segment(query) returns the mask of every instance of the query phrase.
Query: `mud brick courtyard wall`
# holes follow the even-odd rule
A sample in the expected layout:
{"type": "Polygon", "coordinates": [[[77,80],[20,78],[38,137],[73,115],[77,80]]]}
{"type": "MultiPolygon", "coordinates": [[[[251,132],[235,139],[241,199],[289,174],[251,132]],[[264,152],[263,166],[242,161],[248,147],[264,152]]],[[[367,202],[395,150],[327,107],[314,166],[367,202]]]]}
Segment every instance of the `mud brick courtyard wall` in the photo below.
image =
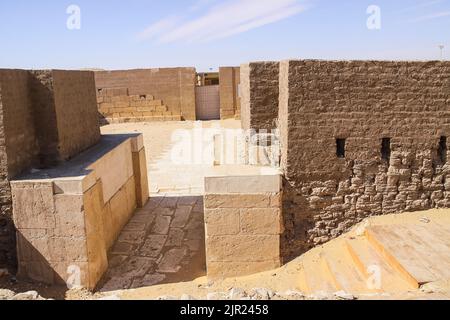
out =
{"type": "Polygon", "coordinates": [[[447,140],[450,134],[450,62],[384,62],[282,61],[280,68],[280,103],[279,118],[282,147],[282,165],[286,179],[284,187],[284,214],[286,230],[283,240],[283,255],[292,257],[338,236],[368,216],[450,207],[450,167],[448,163],[447,140]]]}
{"type": "Polygon", "coordinates": [[[1,139],[0,146],[1,167],[0,234],[0,267],[7,266],[14,269],[16,265],[15,233],[12,218],[11,192],[9,180],[27,169],[39,168],[65,160],[96,143],[100,138],[100,131],[97,124],[96,98],[94,76],[91,72],[57,71],[33,71],[0,69],[0,110],[2,114],[0,124],[1,139]]]}
{"type": "Polygon", "coordinates": [[[241,110],[241,106],[239,94],[238,90],[240,83],[240,67],[220,67],[219,71],[220,83],[220,117],[222,120],[229,119],[240,119],[241,110]]]}
{"type": "Polygon", "coordinates": [[[101,71],[95,72],[96,86],[98,90],[107,89],[123,89],[128,90],[128,95],[133,96],[150,95],[156,100],[162,100],[162,105],[167,106],[167,111],[180,116],[185,120],[196,120],[195,97],[195,88],[196,72],[194,68],[162,68],[160,69],[146,69],[113,71],[101,71]]]}
{"type": "Polygon", "coordinates": [[[279,62],[254,62],[241,65],[240,83],[241,107],[241,115],[243,128],[247,130],[252,129],[258,130],[262,129],[267,130],[271,130],[276,128],[276,120],[278,116],[279,80],[279,62]]]}

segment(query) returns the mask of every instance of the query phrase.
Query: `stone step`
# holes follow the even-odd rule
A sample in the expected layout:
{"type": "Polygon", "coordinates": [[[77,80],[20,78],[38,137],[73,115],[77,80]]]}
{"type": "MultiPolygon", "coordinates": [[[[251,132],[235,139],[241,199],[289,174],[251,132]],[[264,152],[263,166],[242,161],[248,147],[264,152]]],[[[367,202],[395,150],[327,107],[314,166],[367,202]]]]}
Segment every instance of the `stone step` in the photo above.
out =
{"type": "Polygon", "coordinates": [[[366,236],[368,240],[387,262],[401,274],[412,284],[418,287],[427,283],[450,278],[450,267],[441,254],[428,245],[422,240],[431,230],[420,228],[410,225],[406,227],[403,225],[396,225],[394,226],[373,226],[366,229],[366,236]]]}
{"type": "Polygon", "coordinates": [[[381,292],[405,292],[411,289],[417,288],[417,282],[409,283],[395,270],[379,255],[369,243],[365,237],[359,238],[346,239],[345,244],[346,248],[352,259],[354,265],[363,276],[368,287],[381,292]],[[380,278],[377,278],[378,274],[380,278]]]}
{"type": "Polygon", "coordinates": [[[305,258],[302,262],[302,267],[304,274],[304,284],[301,286],[303,290],[309,294],[317,294],[324,293],[331,294],[340,290],[335,286],[334,280],[330,276],[319,254],[313,253],[305,258]]]}
{"type": "Polygon", "coordinates": [[[332,246],[327,247],[320,255],[323,261],[322,263],[325,267],[325,269],[337,290],[352,294],[376,293],[377,291],[367,285],[368,284],[364,276],[357,269],[349,253],[345,248],[345,241],[336,240],[332,246]]]}

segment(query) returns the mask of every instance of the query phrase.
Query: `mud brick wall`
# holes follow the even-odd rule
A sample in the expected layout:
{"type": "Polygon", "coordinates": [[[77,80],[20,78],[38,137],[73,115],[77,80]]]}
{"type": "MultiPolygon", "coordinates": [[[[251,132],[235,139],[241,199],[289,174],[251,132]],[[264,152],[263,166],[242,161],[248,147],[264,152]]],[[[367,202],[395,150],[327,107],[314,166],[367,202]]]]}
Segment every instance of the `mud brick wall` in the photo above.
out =
{"type": "Polygon", "coordinates": [[[145,69],[117,71],[103,71],[95,72],[96,83],[97,89],[113,88],[127,88],[130,96],[147,95],[151,95],[157,100],[162,100],[170,112],[181,115],[184,120],[196,120],[195,105],[195,84],[196,72],[194,68],[163,68],[159,69],[145,69]]]}
{"type": "Polygon", "coordinates": [[[283,240],[283,253],[287,256],[294,256],[314,246],[328,241],[338,236],[368,216],[450,207],[450,167],[445,137],[450,137],[450,62],[380,62],[358,61],[343,62],[325,61],[282,61],[280,69],[280,127],[282,147],[282,164],[286,180],[284,188],[284,211],[287,230],[283,240]],[[336,139],[345,139],[345,155],[338,153],[336,139]],[[382,139],[391,139],[391,146],[382,152],[382,139]]]}
{"type": "Polygon", "coordinates": [[[227,119],[240,119],[241,106],[240,105],[240,99],[238,89],[240,82],[240,67],[220,67],[219,71],[220,83],[220,116],[222,120],[227,119]]]}
{"type": "Polygon", "coordinates": [[[271,130],[276,128],[276,121],[278,117],[279,83],[279,62],[256,62],[252,63],[241,65],[241,70],[240,79],[241,83],[240,87],[241,101],[241,115],[243,127],[245,130],[252,129],[261,130],[259,129],[271,130]]]}
{"type": "Polygon", "coordinates": [[[28,72],[21,70],[0,70],[0,187],[0,268],[9,267],[14,269],[16,265],[15,246],[15,238],[14,225],[12,221],[12,206],[11,191],[9,182],[9,178],[19,173],[25,168],[31,166],[38,151],[38,143],[35,134],[33,119],[33,113],[28,92],[28,88],[29,76],[28,72]]]}

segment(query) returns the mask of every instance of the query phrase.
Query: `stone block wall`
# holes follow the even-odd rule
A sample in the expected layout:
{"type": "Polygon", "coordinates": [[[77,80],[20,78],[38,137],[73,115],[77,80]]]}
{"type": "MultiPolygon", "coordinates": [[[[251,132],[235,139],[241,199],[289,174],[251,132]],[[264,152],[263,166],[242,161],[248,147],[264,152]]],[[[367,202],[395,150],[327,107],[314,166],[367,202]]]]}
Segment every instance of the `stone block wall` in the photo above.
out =
{"type": "Polygon", "coordinates": [[[238,90],[240,83],[240,67],[220,67],[219,71],[220,83],[220,117],[222,120],[227,119],[240,119],[241,108],[240,103],[240,99],[238,90]]]}
{"type": "Polygon", "coordinates": [[[244,129],[267,130],[274,130],[277,126],[279,91],[279,62],[254,62],[247,64],[243,64],[240,69],[241,71],[240,78],[241,112],[242,124],[244,129]]]}
{"type": "Polygon", "coordinates": [[[102,89],[98,90],[97,100],[101,117],[100,123],[103,124],[119,123],[138,122],[167,121],[181,121],[181,114],[175,112],[169,111],[167,106],[160,100],[155,100],[153,96],[149,95],[135,95],[129,96],[127,88],[118,89],[102,89]]]}
{"type": "Polygon", "coordinates": [[[81,71],[41,70],[29,71],[28,93],[33,111],[34,126],[39,144],[39,160],[42,166],[52,165],[59,161],[64,161],[97,143],[100,138],[100,130],[98,124],[98,119],[94,76],[93,72],[81,71]]]}
{"type": "Polygon", "coordinates": [[[13,270],[16,265],[14,225],[12,219],[12,203],[9,179],[19,173],[24,169],[33,165],[38,151],[38,143],[34,126],[33,111],[31,105],[28,87],[29,81],[29,75],[27,71],[19,70],[0,70],[0,185],[0,268],[9,267],[13,270]]]}
{"type": "Polygon", "coordinates": [[[95,80],[93,72],[79,71],[68,71],[54,70],[52,72],[54,93],[54,99],[58,136],[58,143],[59,159],[66,160],[94,145],[100,140],[100,130],[98,124],[98,113],[96,107],[96,99],[95,80]]]}
{"type": "Polygon", "coordinates": [[[11,182],[14,212],[14,221],[17,228],[18,247],[19,277],[49,284],[56,284],[72,286],[81,286],[93,290],[108,267],[107,252],[138,206],[144,206],[148,199],[147,174],[142,135],[137,136],[105,136],[98,145],[70,161],[53,168],[38,172],[24,175],[11,182]],[[112,167],[119,167],[120,171],[111,170],[112,167]]]}
{"type": "Polygon", "coordinates": [[[136,96],[147,95],[152,96],[157,100],[163,101],[169,112],[177,116],[180,114],[183,120],[196,120],[195,97],[195,90],[196,72],[194,68],[163,68],[159,69],[147,69],[114,71],[101,71],[95,72],[96,85],[98,90],[105,89],[128,89],[129,96],[136,96]]]}
{"type": "Polygon", "coordinates": [[[284,188],[284,212],[286,231],[283,240],[283,255],[294,257],[310,248],[335,238],[368,216],[450,207],[450,167],[448,163],[447,138],[450,134],[450,62],[316,61],[282,61],[280,69],[280,113],[279,117],[282,152],[282,165],[286,180],[284,188]]]}
{"type": "Polygon", "coordinates": [[[264,176],[212,177],[205,179],[205,195],[204,202],[205,208],[207,272],[209,278],[221,278],[245,275],[275,269],[281,266],[280,241],[280,236],[283,232],[281,197],[281,175],[276,175],[264,176]]]}
{"type": "Polygon", "coordinates": [[[95,87],[93,73],[89,72],[57,71],[33,71],[0,69],[0,104],[1,108],[0,133],[1,184],[0,217],[0,267],[9,266],[13,271],[16,265],[15,234],[12,220],[11,193],[9,180],[27,169],[45,167],[72,156],[96,143],[100,138],[95,99],[95,87]]]}

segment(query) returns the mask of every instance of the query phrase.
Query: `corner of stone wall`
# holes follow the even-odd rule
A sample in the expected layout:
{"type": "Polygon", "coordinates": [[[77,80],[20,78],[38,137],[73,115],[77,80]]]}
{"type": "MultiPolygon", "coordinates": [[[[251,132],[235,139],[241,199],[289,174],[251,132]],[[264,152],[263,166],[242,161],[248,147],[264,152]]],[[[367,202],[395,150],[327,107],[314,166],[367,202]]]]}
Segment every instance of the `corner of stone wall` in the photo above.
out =
{"type": "Polygon", "coordinates": [[[280,175],[267,176],[213,177],[205,179],[205,213],[206,233],[207,273],[209,278],[224,278],[234,276],[241,276],[275,269],[281,266],[280,237],[284,230],[281,202],[282,192],[280,175]]]}

